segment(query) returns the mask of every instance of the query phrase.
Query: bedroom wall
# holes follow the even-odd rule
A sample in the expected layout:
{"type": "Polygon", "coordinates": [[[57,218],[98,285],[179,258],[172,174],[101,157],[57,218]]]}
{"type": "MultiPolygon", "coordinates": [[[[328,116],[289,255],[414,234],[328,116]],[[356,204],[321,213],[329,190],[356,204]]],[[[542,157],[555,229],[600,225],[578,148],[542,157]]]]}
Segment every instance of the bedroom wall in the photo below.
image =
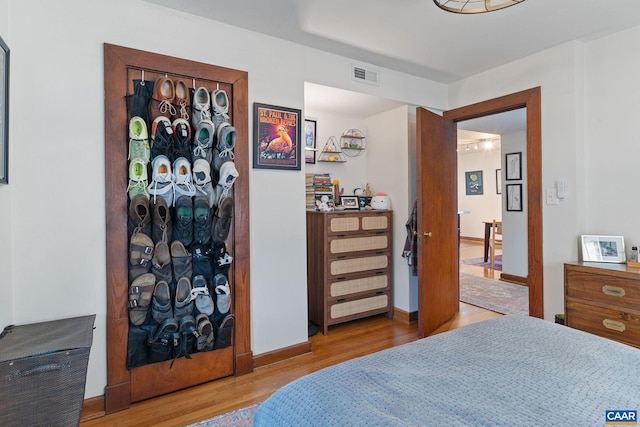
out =
{"type": "MultiPolygon", "coordinates": [[[[96,313],[97,317],[87,379],[86,397],[101,395],[106,381],[106,339],[104,143],[103,42],[249,71],[249,103],[259,102],[303,109],[305,81],[441,109],[446,107],[447,86],[381,68],[379,88],[351,81],[348,70],[355,61],[161,7],[139,0],[115,0],[108,2],[73,0],[46,2],[31,0],[0,1],[0,22],[2,35],[12,44],[12,114],[11,187],[0,187],[0,285],[3,292],[0,306],[9,305],[10,322],[18,324],[96,313]],[[213,34],[224,35],[224,42],[187,43],[166,28],[188,28],[188,40],[210,41],[213,34]],[[13,299],[6,299],[4,294],[13,292],[13,299]]],[[[255,355],[307,341],[304,171],[250,170],[251,268],[251,316],[252,348],[255,355]]]]}

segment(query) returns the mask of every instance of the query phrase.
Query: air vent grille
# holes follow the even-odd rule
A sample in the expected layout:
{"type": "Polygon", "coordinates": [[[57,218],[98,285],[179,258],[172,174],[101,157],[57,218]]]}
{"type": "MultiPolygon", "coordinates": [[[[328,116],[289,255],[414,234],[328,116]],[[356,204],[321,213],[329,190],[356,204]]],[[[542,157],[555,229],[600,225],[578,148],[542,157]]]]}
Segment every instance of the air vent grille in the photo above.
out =
{"type": "Polygon", "coordinates": [[[351,75],[353,80],[362,82],[378,86],[378,72],[374,70],[368,69],[358,66],[352,66],[352,71],[351,75]]]}

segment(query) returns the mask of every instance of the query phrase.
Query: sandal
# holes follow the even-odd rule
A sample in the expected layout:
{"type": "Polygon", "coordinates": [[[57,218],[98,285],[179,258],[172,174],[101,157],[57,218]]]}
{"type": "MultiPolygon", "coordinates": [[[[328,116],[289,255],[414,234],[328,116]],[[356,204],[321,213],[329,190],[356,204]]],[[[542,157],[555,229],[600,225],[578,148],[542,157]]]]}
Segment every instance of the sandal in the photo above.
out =
{"type": "Polygon", "coordinates": [[[173,318],[169,318],[164,320],[153,336],[148,342],[149,346],[154,347],[162,346],[163,347],[177,347],[179,338],[179,325],[177,321],[173,318]]]}
{"type": "Polygon", "coordinates": [[[223,242],[227,239],[230,229],[233,216],[234,201],[232,197],[221,197],[219,201],[218,207],[214,216],[213,224],[211,233],[213,242],[223,242]]]}
{"type": "Polygon", "coordinates": [[[190,279],[193,273],[192,262],[192,255],[187,250],[182,242],[178,240],[176,240],[171,243],[171,256],[173,265],[174,279],[178,282],[182,277],[190,279]]]}
{"type": "Polygon", "coordinates": [[[207,285],[206,278],[202,275],[196,275],[193,280],[193,287],[191,291],[191,300],[195,302],[195,306],[199,313],[202,313],[206,315],[212,315],[214,311],[214,304],[209,292],[207,285]]]}
{"type": "Polygon", "coordinates": [[[141,233],[134,233],[130,239],[129,250],[129,281],[132,282],[137,278],[142,275],[150,272],[151,266],[151,260],[153,256],[154,246],[152,239],[148,235],[141,233]]]}
{"type": "Polygon", "coordinates": [[[155,286],[155,276],[150,273],[146,273],[135,279],[131,284],[129,288],[129,316],[132,325],[142,325],[145,321],[149,310],[149,306],[155,286]]]}
{"type": "Polygon", "coordinates": [[[171,302],[171,297],[169,285],[166,281],[161,280],[156,284],[153,295],[152,304],[152,317],[157,323],[162,324],[164,320],[173,317],[173,310],[171,302]]]}
{"type": "Polygon", "coordinates": [[[182,356],[186,357],[187,359],[191,359],[190,355],[193,351],[194,347],[194,339],[198,339],[199,334],[196,329],[195,320],[192,315],[188,315],[179,320],[179,326],[180,346],[178,354],[174,358],[174,360],[182,356]]]}
{"type": "Polygon", "coordinates": [[[208,351],[213,350],[214,340],[215,336],[213,326],[208,316],[204,314],[201,314],[196,317],[197,330],[200,336],[197,338],[196,345],[196,349],[199,351],[208,351]]]}
{"type": "Polygon", "coordinates": [[[220,273],[214,277],[214,287],[216,295],[216,305],[218,314],[224,315],[228,313],[230,309],[231,301],[231,292],[227,277],[224,274],[220,273]]]}
{"type": "Polygon", "coordinates": [[[192,315],[194,305],[191,298],[191,284],[190,280],[186,277],[181,277],[178,281],[176,287],[176,291],[174,307],[174,317],[180,321],[183,317],[187,316],[192,315]]]}
{"type": "Polygon", "coordinates": [[[156,243],[152,261],[152,266],[151,271],[156,277],[158,281],[162,280],[171,283],[173,279],[172,266],[169,246],[164,240],[156,243]]]}

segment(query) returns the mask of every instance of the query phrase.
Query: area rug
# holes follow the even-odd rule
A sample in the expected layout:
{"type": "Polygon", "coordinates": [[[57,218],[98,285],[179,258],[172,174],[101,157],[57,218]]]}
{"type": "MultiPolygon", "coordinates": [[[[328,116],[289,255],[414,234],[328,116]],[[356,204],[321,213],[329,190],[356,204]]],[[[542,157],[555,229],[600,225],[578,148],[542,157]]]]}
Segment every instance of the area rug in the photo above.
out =
{"type": "MultiPolygon", "coordinates": [[[[474,265],[487,268],[491,268],[491,262],[489,258],[485,263],[483,256],[482,257],[474,258],[463,260],[461,260],[462,263],[470,265],[474,265]]],[[[494,265],[494,270],[502,271],[502,255],[496,255],[494,265]]]]}
{"type": "Polygon", "coordinates": [[[253,416],[259,404],[255,404],[248,407],[243,408],[196,423],[188,426],[189,427],[251,427],[253,416]]]}
{"type": "Polygon", "coordinates": [[[488,279],[464,273],[460,273],[460,301],[503,314],[521,314],[528,315],[528,287],[501,281],[488,279]]]}

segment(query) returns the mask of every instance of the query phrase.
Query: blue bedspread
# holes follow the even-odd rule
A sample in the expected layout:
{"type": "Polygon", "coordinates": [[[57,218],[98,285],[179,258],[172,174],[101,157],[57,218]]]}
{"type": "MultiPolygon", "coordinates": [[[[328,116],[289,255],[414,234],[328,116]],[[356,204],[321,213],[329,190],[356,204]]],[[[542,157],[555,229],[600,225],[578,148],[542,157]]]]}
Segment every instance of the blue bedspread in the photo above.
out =
{"type": "Polygon", "coordinates": [[[254,426],[452,426],[456,425],[489,426],[605,426],[605,410],[620,409],[640,410],[640,350],[544,320],[516,315],[499,317],[345,362],[308,375],[285,386],[260,405],[254,416],[254,426]]]}

